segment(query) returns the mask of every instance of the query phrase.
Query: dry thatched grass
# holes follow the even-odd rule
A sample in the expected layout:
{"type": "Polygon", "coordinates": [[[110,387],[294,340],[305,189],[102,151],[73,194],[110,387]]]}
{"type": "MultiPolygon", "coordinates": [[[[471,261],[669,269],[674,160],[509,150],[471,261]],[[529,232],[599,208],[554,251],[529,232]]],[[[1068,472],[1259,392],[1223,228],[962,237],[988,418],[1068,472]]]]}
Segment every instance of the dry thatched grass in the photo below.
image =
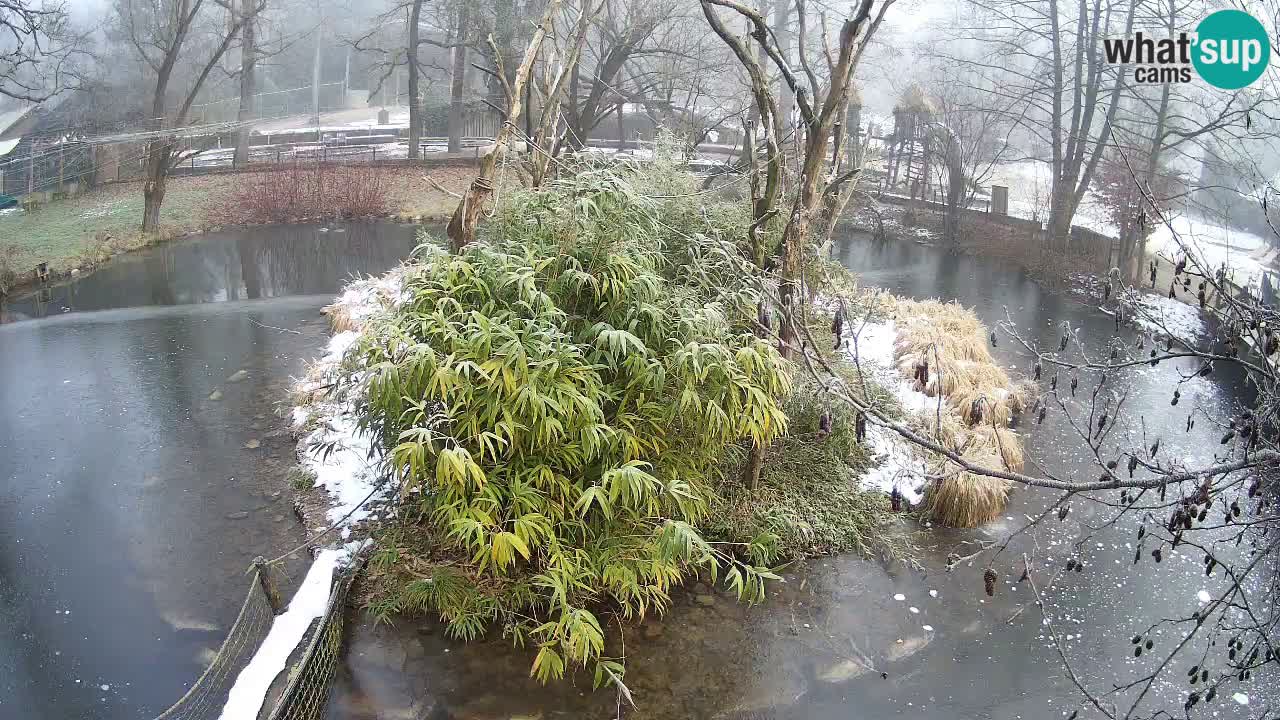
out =
{"type": "Polygon", "coordinates": [[[1004,480],[962,472],[956,472],[942,476],[930,485],[925,495],[924,511],[941,524],[953,527],[974,527],[990,522],[999,517],[1005,507],[1010,489],[1009,483],[1004,480]]]}
{"type": "Polygon", "coordinates": [[[1012,431],[1003,427],[993,427],[989,425],[975,428],[972,435],[974,443],[991,449],[992,454],[998,459],[998,466],[1002,465],[1004,469],[1013,472],[1022,472],[1025,466],[1025,459],[1020,438],[1012,431]]]}
{"type": "MultiPolygon", "coordinates": [[[[936,417],[919,418],[921,429],[974,464],[1018,472],[1024,468],[1023,446],[1017,435],[1007,428],[1014,414],[1025,409],[1028,394],[1023,384],[1013,381],[989,353],[987,330],[969,310],[957,304],[899,299],[893,302],[892,313],[899,329],[894,351],[900,375],[914,380],[916,389],[933,397],[943,397],[949,411],[942,414],[940,428],[936,417]]],[[[1009,481],[968,473],[946,459],[935,458],[931,473],[937,477],[926,493],[924,510],[942,524],[957,527],[975,527],[998,518],[1013,486],[1009,481]]]]}
{"type": "Polygon", "coordinates": [[[332,330],[336,333],[359,330],[363,320],[351,304],[339,301],[326,306],[321,310],[322,314],[328,316],[332,330]]]}
{"type": "Polygon", "coordinates": [[[917,389],[933,397],[940,395],[971,425],[990,423],[1006,426],[1014,414],[1025,409],[1027,394],[1020,384],[1015,383],[995,361],[988,349],[987,330],[973,314],[958,304],[897,299],[891,308],[899,330],[894,355],[903,376],[916,379],[917,389]],[[928,381],[922,383],[917,376],[917,368],[928,363],[928,381]]]}
{"type": "Polygon", "coordinates": [[[395,305],[404,279],[404,265],[393,269],[381,277],[358,280],[349,284],[335,301],[321,310],[322,314],[329,316],[331,327],[335,333],[361,330],[369,316],[381,309],[389,308],[395,305]]]}

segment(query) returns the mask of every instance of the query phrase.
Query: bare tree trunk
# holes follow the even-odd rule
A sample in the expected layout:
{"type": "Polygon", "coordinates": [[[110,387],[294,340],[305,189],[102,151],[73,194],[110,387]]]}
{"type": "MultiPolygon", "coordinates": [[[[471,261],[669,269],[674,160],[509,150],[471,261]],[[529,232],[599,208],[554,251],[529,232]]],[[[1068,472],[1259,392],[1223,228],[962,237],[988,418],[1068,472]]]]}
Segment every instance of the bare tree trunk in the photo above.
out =
{"type": "MultiPolygon", "coordinates": [[[[179,61],[185,42],[202,6],[201,2],[181,0],[173,7],[172,25],[162,60],[155,66],[156,76],[151,105],[151,121],[155,123],[154,130],[160,131],[171,125],[168,118],[166,99],[173,69],[179,61]]],[[[144,209],[142,227],[142,232],[153,232],[160,227],[160,214],[165,195],[167,176],[178,138],[156,137],[148,142],[146,151],[147,169],[144,184],[144,209]]],[[[249,18],[233,14],[233,20],[225,35],[198,72],[171,123],[174,128],[185,124],[195,100],[212,71],[220,64],[239,31],[249,18]]],[[[133,37],[135,46],[140,46],[138,39],[133,37]]]]}
{"type": "Polygon", "coordinates": [[[624,118],[624,112],[625,102],[620,99],[617,108],[617,120],[618,142],[620,151],[626,148],[626,138],[624,118]]]}
{"type": "Polygon", "coordinates": [[[585,3],[579,14],[569,54],[545,88],[538,128],[533,135],[533,143],[539,150],[531,159],[531,185],[539,188],[553,172],[553,160],[561,148],[561,136],[558,130],[560,119],[559,109],[562,105],[566,81],[577,73],[583,46],[593,17],[601,11],[606,0],[602,0],[594,7],[585,3]]]}
{"type": "MultiPolygon", "coordinates": [[[[522,61],[515,74],[513,84],[502,83],[508,110],[503,123],[496,136],[493,148],[482,160],[479,172],[460,201],[447,227],[451,251],[457,253],[474,240],[481,211],[494,192],[493,184],[497,160],[500,153],[504,152],[513,127],[518,126],[523,110],[523,92],[546,34],[550,32],[555,15],[562,0],[548,0],[541,22],[530,40],[522,61]]],[[[502,54],[495,49],[495,56],[501,61],[498,70],[500,78],[506,78],[501,63],[502,54]]]]}
{"type": "Polygon", "coordinates": [[[312,107],[316,128],[316,142],[320,142],[319,128],[320,124],[320,91],[322,64],[323,17],[320,17],[320,23],[316,28],[316,33],[313,60],[312,75],[312,107]]]}
{"type": "MultiPolygon", "coordinates": [[[[1156,176],[1163,151],[1170,107],[1171,85],[1166,83],[1162,86],[1161,96],[1141,181],[1141,187],[1145,190],[1151,190],[1156,176]]],[[[1120,262],[1122,271],[1126,273],[1125,277],[1135,277],[1141,272],[1146,253],[1147,230],[1144,226],[1135,228],[1135,220],[1126,213],[1122,227],[1121,247],[1122,255],[1120,262]]],[[[1168,0],[1168,14],[1165,18],[1165,28],[1171,38],[1176,29],[1178,8],[1175,0],[1168,0]]]]}
{"type": "Polygon", "coordinates": [[[795,324],[801,320],[797,315],[797,303],[803,270],[804,252],[808,239],[812,214],[817,207],[820,197],[819,185],[822,180],[822,168],[825,163],[825,152],[831,129],[830,117],[824,122],[809,128],[802,167],[798,182],[797,197],[783,235],[781,273],[779,284],[779,296],[783,318],[779,329],[780,351],[785,357],[792,358],[798,349],[798,334],[795,324]]]}
{"type": "Polygon", "coordinates": [[[868,19],[871,5],[870,0],[864,0],[851,17],[845,21],[840,30],[839,59],[832,68],[830,85],[820,107],[811,109],[806,103],[801,106],[806,122],[805,150],[794,207],[783,235],[783,256],[779,293],[783,317],[779,332],[781,352],[791,358],[798,349],[796,308],[803,268],[803,255],[810,236],[810,223],[824,193],[826,155],[836,117],[842,117],[847,108],[849,86],[856,58],[855,49],[856,40],[868,19]]]}
{"type": "Polygon", "coordinates": [[[496,40],[495,54],[501,61],[497,69],[501,77],[491,79],[491,98],[495,105],[503,103],[504,88],[514,84],[513,68],[511,64],[515,52],[516,32],[516,0],[494,0],[494,10],[495,14],[493,35],[496,40]]]}
{"type": "MultiPolygon", "coordinates": [[[[792,6],[792,0],[775,0],[773,11],[773,31],[780,54],[789,61],[792,35],[790,26],[792,6]]],[[[793,117],[795,110],[795,95],[794,91],[784,78],[779,77],[779,118],[781,127],[785,130],[790,130],[793,126],[793,117]]]]}
{"type": "Polygon", "coordinates": [[[420,30],[419,26],[423,0],[413,0],[409,19],[407,57],[408,70],[409,116],[408,160],[416,160],[420,158],[422,129],[421,104],[419,95],[420,73],[418,54],[420,39],[420,30]]]}
{"type": "Polygon", "coordinates": [[[451,70],[448,152],[453,153],[461,152],[462,127],[464,119],[464,94],[467,65],[467,53],[466,38],[469,19],[469,7],[467,1],[459,4],[451,70]]]}
{"type": "Polygon", "coordinates": [[[256,90],[256,45],[254,15],[256,15],[255,0],[242,0],[241,11],[245,18],[243,29],[240,84],[240,98],[237,118],[239,125],[235,150],[233,158],[233,165],[242,167],[247,165],[249,157],[249,141],[251,130],[249,122],[255,118],[254,97],[256,90]]]}
{"type": "Polygon", "coordinates": [[[144,215],[141,229],[145,233],[155,232],[160,226],[160,215],[166,192],[167,174],[172,151],[169,141],[158,139],[147,143],[147,172],[143,187],[144,201],[144,215]]]}

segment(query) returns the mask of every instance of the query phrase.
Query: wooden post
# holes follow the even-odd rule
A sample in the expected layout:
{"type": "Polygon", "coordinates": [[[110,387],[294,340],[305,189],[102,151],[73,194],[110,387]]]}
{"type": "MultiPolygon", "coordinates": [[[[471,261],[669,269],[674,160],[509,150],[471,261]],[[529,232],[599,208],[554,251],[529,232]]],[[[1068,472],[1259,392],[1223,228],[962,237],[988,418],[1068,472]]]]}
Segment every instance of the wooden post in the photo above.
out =
{"type": "Polygon", "coordinates": [[[265,557],[258,556],[253,559],[253,564],[258,580],[274,614],[279,615],[283,610],[283,602],[280,594],[270,576],[265,557]]]}

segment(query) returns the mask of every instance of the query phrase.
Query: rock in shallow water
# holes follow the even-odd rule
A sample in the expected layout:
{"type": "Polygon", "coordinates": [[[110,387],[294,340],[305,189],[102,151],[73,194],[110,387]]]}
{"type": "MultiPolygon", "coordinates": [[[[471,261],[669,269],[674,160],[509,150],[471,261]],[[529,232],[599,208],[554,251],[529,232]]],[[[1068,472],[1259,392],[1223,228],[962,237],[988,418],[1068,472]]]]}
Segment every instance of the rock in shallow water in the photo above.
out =
{"type": "Polygon", "coordinates": [[[845,659],[833,665],[822,672],[818,676],[823,682],[834,683],[841,683],[863,674],[870,672],[869,668],[862,664],[850,659],[845,659]]]}

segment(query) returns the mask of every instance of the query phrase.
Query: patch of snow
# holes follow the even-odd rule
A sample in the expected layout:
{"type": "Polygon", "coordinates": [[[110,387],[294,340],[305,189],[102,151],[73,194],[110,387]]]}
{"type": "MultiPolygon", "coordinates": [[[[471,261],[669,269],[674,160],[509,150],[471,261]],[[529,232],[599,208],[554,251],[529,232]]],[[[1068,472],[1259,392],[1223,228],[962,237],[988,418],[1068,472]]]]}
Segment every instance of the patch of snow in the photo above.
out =
{"type": "Polygon", "coordinates": [[[919,608],[913,606],[908,608],[911,613],[914,614],[919,614],[920,611],[919,608]]]}
{"type": "MultiPolygon", "coordinates": [[[[313,417],[318,419],[318,426],[302,441],[301,464],[315,474],[315,487],[323,487],[330,493],[331,505],[328,514],[329,521],[336,524],[346,518],[347,527],[370,517],[371,509],[366,502],[375,494],[381,477],[378,467],[368,459],[373,456],[374,439],[360,429],[347,399],[334,402],[323,401],[314,405],[294,408],[292,417],[297,427],[305,426],[313,417]]],[[[349,350],[361,336],[359,332],[352,330],[338,333],[330,339],[324,356],[313,371],[321,378],[334,375],[349,350]]]]}
{"type": "Polygon", "coordinates": [[[108,217],[114,215],[122,206],[123,200],[112,201],[100,203],[84,211],[79,215],[83,219],[94,219],[108,217]]]}
{"type": "Polygon", "coordinates": [[[898,593],[893,596],[893,599],[900,602],[905,600],[906,598],[904,594],[898,593]]]}
{"type": "Polygon", "coordinates": [[[347,330],[336,334],[332,337],[327,345],[325,355],[322,362],[329,364],[336,364],[341,363],[348,350],[352,347],[359,338],[359,332],[351,330],[347,330]]]}
{"type": "Polygon", "coordinates": [[[1267,246],[1267,240],[1257,235],[1224,227],[1213,221],[1197,217],[1179,216],[1170,218],[1168,225],[1161,223],[1153,231],[1149,244],[1150,250],[1168,259],[1172,259],[1189,254],[1205,273],[1212,273],[1224,266],[1233,272],[1234,281],[1243,286],[1252,286],[1260,277],[1262,266],[1252,255],[1267,246]]]}
{"type": "Polygon", "coordinates": [[[1207,591],[1202,589],[1197,593],[1197,597],[1200,603],[1204,604],[1209,603],[1212,599],[1210,595],[1207,591]]]}
{"type": "MultiPolygon", "coordinates": [[[[895,487],[910,504],[918,504],[923,500],[922,489],[926,481],[924,464],[913,451],[910,445],[890,430],[868,425],[867,433],[874,455],[880,459],[880,464],[868,472],[861,480],[865,486],[891,493],[895,487]]],[[[883,385],[893,393],[907,413],[927,411],[935,405],[936,400],[916,390],[913,385],[898,374],[893,356],[897,333],[893,320],[880,323],[866,323],[861,329],[856,340],[856,351],[859,363],[864,370],[874,373],[883,385]]],[[[855,351],[855,345],[851,340],[845,349],[851,353],[855,351]]]]}
{"type": "Polygon", "coordinates": [[[1143,330],[1158,335],[1171,334],[1182,340],[1194,341],[1207,331],[1199,308],[1176,299],[1165,296],[1128,291],[1124,300],[1133,308],[1133,323],[1143,330]]]}
{"type": "Polygon", "coordinates": [[[332,503],[328,513],[329,520],[335,524],[346,518],[346,525],[359,523],[370,516],[372,509],[366,501],[376,494],[381,476],[377,466],[367,461],[375,441],[368,434],[361,432],[354,417],[346,415],[326,418],[321,427],[311,433],[305,440],[307,448],[302,463],[315,474],[317,487],[323,487],[329,492],[332,503]]]}
{"type": "Polygon", "coordinates": [[[346,554],[346,550],[326,549],[319,553],[285,612],[274,619],[269,633],[249,663],[238,675],[220,715],[220,720],[240,720],[257,717],[265,700],[266,694],[275,678],[284,670],[290,656],[302,641],[308,629],[315,620],[323,616],[328,606],[332,581],[340,559],[346,554]]]}
{"type": "Polygon", "coordinates": [[[928,591],[928,593],[931,597],[936,598],[938,597],[938,591],[932,589],[928,591]]]}
{"type": "MultiPolygon", "coordinates": [[[[999,164],[994,167],[989,184],[1006,186],[1009,192],[1009,212],[1011,216],[1027,219],[1037,219],[1043,223],[1048,219],[1050,196],[1052,185],[1052,168],[1050,163],[1039,160],[1024,160],[1016,162],[999,164]]],[[[1118,230],[1108,217],[1106,207],[1097,194],[1091,190],[1085,194],[1072,220],[1073,225],[1114,237],[1118,234],[1118,230]]]]}
{"type": "Polygon", "coordinates": [[[1233,694],[1232,699],[1237,703],[1243,706],[1249,705],[1250,699],[1248,695],[1244,693],[1236,692],[1238,693],[1233,694]]]}
{"type": "Polygon", "coordinates": [[[932,632],[934,631],[934,627],[930,625],[926,624],[922,625],[922,629],[927,632],[932,632]]]}
{"type": "MultiPolygon", "coordinates": [[[[376,461],[376,439],[360,429],[354,410],[355,399],[344,393],[325,393],[322,389],[341,373],[342,366],[349,351],[360,338],[360,330],[352,329],[335,334],[330,340],[323,357],[310,371],[307,379],[299,382],[298,390],[304,394],[323,393],[320,399],[293,409],[292,419],[296,428],[316,426],[301,443],[300,461],[316,478],[315,486],[326,488],[332,501],[327,516],[331,523],[343,525],[342,538],[349,538],[351,527],[369,518],[391,489],[382,482],[384,474],[376,461]]],[[[402,275],[397,269],[381,277],[352,282],[331,306],[331,311],[343,315],[348,325],[357,328],[377,312],[396,307],[408,300],[409,293],[403,289],[402,275]]]]}
{"type": "Polygon", "coordinates": [[[351,324],[357,326],[374,314],[389,308],[397,308],[408,300],[409,294],[403,288],[403,276],[397,269],[383,276],[355,281],[348,285],[330,307],[335,311],[341,311],[349,320],[351,324]]]}

